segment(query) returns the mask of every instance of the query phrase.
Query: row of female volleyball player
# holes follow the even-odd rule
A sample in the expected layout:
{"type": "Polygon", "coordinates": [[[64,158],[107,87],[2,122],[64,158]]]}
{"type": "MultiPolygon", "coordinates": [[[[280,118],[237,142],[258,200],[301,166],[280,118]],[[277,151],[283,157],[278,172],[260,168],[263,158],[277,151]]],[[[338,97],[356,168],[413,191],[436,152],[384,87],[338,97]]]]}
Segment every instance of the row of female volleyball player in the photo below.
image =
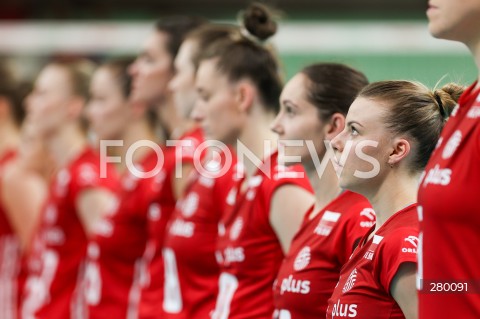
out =
{"type": "MultiPolygon", "coordinates": [[[[27,118],[20,133],[14,86],[1,83],[1,169],[0,308],[2,318],[212,318],[216,319],[265,318],[477,318],[479,313],[478,295],[459,286],[478,274],[478,216],[473,198],[478,192],[478,142],[480,109],[477,90],[468,89],[440,137],[441,132],[463,89],[452,83],[432,92],[418,82],[386,81],[369,84],[363,73],[342,64],[320,63],[303,68],[282,88],[279,66],[271,49],[262,43],[276,32],[276,25],[263,5],[253,4],[244,13],[244,27],[214,24],[188,17],[167,18],[158,22],[136,61],[116,60],[104,63],[94,70],[86,61],[53,61],[42,69],[26,102],[27,118]],[[151,144],[160,146],[163,164],[156,174],[140,176],[123,162],[115,167],[102,167],[97,145],[90,146],[82,119],[84,113],[98,140],[122,141],[104,156],[126,158],[137,141],[152,141],[132,154],[136,170],[150,172],[156,168],[159,159],[151,144]],[[230,147],[233,158],[207,150],[199,154],[209,173],[201,172],[194,166],[197,148],[204,140],[219,141],[230,147]],[[280,165],[286,157],[299,156],[302,165],[280,165]],[[265,150],[263,141],[278,142],[282,152],[265,150]],[[158,140],[156,121],[174,145],[158,140]],[[240,143],[255,156],[236,159],[240,143]],[[445,294],[446,284],[456,284],[456,294],[445,294]],[[467,239],[460,245],[446,245],[463,236],[467,239]],[[420,181],[421,205],[416,204],[420,181]],[[418,284],[415,288],[418,249],[418,284]],[[260,167],[253,157],[262,159],[260,167]]],[[[467,2],[462,7],[448,0],[429,9],[430,27],[434,35],[460,39],[478,51],[479,36],[460,36],[466,27],[478,26],[480,19],[471,18],[471,12],[480,12],[480,5],[467,2]],[[449,14],[460,16],[456,25],[449,14]]]]}

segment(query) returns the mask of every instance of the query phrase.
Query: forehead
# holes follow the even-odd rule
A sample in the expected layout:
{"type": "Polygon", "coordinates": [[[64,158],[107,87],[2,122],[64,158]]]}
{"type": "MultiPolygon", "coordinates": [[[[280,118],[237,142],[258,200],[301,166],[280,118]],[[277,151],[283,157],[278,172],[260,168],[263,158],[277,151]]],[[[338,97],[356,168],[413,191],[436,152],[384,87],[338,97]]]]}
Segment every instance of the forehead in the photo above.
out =
{"type": "Polygon", "coordinates": [[[169,35],[166,33],[162,31],[154,31],[149,35],[145,41],[144,46],[144,51],[148,53],[153,55],[168,54],[166,47],[169,39],[169,35]]]}
{"type": "Polygon", "coordinates": [[[58,65],[52,64],[45,67],[40,73],[38,77],[36,82],[36,86],[49,87],[54,87],[63,88],[68,87],[70,81],[67,70],[63,67],[58,65]]]}
{"type": "Polygon", "coordinates": [[[209,60],[204,60],[200,62],[199,67],[197,73],[197,86],[200,88],[207,88],[205,87],[215,88],[219,86],[226,85],[228,82],[227,77],[218,70],[217,65],[217,59],[207,59],[209,60]]]}
{"type": "Polygon", "coordinates": [[[192,64],[192,56],[196,49],[195,44],[192,40],[187,40],[183,42],[175,59],[175,65],[177,68],[183,66],[187,64],[192,64]]]}
{"type": "Polygon", "coordinates": [[[290,80],[287,83],[284,87],[281,94],[281,100],[287,99],[290,100],[305,100],[306,96],[306,92],[308,83],[306,76],[302,73],[298,73],[290,80]]]}
{"type": "Polygon", "coordinates": [[[361,97],[357,97],[354,101],[349,109],[346,120],[348,122],[353,121],[357,122],[363,126],[373,125],[374,126],[380,126],[382,119],[385,114],[386,110],[386,105],[382,102],[377,100],[361,97]]]}

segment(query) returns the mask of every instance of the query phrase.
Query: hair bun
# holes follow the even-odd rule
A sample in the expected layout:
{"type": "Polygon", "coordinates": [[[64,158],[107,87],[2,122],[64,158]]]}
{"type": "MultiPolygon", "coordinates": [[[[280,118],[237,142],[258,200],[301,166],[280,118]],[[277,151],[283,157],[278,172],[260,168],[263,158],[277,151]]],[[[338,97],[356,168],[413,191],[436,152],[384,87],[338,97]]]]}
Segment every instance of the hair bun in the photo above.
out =
{"type": "Polygon", "coordinates": [[[273,20],[272,14],[267,6],[260,3],[253,3],[247,7],[247,8],[243,13],[242,20],[243,18],[243,24],[245,28],[249,33],[257,38],[262,41],[266,40],[275,34],[277,30],[277,23],[273,20]]]}
{"type": "Polygon", "coordinates": [[[433,94],[438,105],[441,113],[444,118],[446,118],[450,115],[457,103],[465,88],[464,87],[454,83],[448,83],[441,88],[434,91],[433,94]]]}

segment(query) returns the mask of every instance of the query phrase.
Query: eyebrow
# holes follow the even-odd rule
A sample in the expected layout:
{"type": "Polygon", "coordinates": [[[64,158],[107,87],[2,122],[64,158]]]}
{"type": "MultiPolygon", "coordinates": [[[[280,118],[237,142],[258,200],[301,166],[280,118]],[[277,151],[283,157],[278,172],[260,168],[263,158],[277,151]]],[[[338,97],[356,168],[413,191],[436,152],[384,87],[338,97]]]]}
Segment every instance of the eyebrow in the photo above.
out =
{"type": "Polygon", "coordinates": [[[298,105],[297,105],[293,102],[290,100],[286,99],[281,101],[282,104],[291,106],[298,109],[299,108],[298,105]]]}
{"type": "Polygon", "coordinates": [[[354,121],[349,121],[348,123],[347,121],[347,126],[351,126],[352,124],[356,124],[362,127],[364,126],[359,123],[360,122],[354,121]]]}

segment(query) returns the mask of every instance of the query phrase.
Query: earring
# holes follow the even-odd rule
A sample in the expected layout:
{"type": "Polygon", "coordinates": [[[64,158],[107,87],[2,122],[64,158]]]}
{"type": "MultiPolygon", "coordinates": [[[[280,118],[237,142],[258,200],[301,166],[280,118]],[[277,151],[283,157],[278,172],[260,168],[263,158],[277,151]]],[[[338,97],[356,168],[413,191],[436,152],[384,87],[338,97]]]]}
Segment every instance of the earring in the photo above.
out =
{"type": "Polygon", "coordinates": [[[390,163],[389,164],[392,169],[394,166],[394,164],[390,163]]]}

